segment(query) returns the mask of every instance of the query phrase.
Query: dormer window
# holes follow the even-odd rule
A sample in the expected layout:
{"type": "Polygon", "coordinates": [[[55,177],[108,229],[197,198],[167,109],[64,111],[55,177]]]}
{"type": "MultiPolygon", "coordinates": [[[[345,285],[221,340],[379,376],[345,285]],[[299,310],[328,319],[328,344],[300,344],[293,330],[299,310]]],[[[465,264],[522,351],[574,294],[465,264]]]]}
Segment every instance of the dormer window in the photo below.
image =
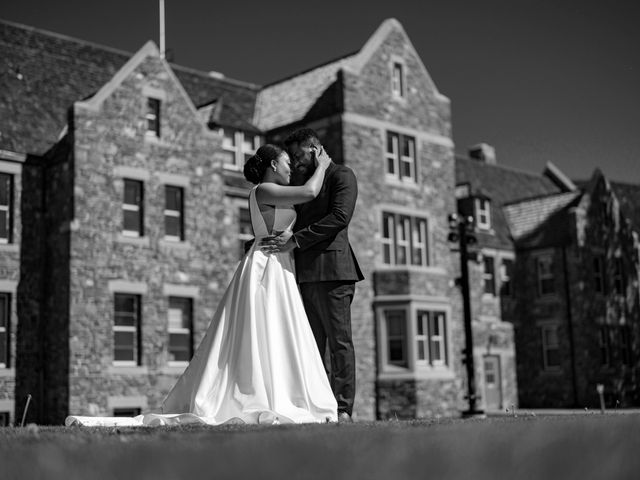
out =
{"type": "Polygon", "coordinates": [[[222,144],[225,156],[224,166],[231,169],[238,170],[242,169],[246,160],[252,156],[262,143],[261,136],[228,128],[222,128],[223,139],[222,144]]]}
{"type": "Polygon", "coordinates": [[[146,131],[147,135],[159,138],[160,136],[160,110],[161,102],[158,98],[147,97],[147,108],[146,115],[147,127],[146,131]]]}
{"type": "Polygon", "coordinates": [[[475,216],[476,224],[479,229],[485,230],[489,230],[491,226],[490,201],[485,198],[475,198],[475,216]]]}
{"type": "Polygon", "coordinates": [[[405,87],[404,68],[402,64],[398,62],[394,62],[392,68],[392,92],[394,96],[401,97],[405,97],[405,87]]]}

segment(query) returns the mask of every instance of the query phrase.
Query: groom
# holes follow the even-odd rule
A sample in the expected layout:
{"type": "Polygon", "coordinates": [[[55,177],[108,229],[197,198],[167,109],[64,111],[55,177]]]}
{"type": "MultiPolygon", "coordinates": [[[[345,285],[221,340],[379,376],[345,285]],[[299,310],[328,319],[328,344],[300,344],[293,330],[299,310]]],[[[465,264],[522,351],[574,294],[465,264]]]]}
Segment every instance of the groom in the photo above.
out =
{"type": "MultiPolygon", "coordinates": [[[[326,171],[321,191],[315,199],[297,206],[297,219],[293,233],[285,232],[277,237],[263,239],[262,244],[275,250],[286,251],[294,249],[297,278],[306,312],[321,356],[324,360],[327,344],[331,362],[330,381],[338,406],[338,419],[342,422],[350,422],[355,394],[355,354],[352,340],[350,308],[355,290],[355,283],[364,278],[348,240],[348,227],[355,207],[357,196],[357,181],[352,169],[332,162],[326,171]]],[[[293,133],[284,141],[293,165],[291,185],[301,185],[312,175],[315,168],[314,156],[319,154],[322,148],[316,132],[311,129],[303,128],[293,133]]]]}

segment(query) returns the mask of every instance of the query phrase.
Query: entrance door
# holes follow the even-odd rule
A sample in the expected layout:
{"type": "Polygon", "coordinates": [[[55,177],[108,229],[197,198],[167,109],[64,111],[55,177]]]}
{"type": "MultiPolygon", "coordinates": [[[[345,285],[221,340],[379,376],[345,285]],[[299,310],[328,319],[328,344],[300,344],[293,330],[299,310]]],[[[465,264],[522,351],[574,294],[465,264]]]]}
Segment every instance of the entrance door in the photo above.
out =
{"type": "Polygon", "coordinates": [[[498,410],[502,408],[502,395],[501,380],[500,357],[497,355],[484,355],[484,380],[485,408],[488,410],[498,410]]]}

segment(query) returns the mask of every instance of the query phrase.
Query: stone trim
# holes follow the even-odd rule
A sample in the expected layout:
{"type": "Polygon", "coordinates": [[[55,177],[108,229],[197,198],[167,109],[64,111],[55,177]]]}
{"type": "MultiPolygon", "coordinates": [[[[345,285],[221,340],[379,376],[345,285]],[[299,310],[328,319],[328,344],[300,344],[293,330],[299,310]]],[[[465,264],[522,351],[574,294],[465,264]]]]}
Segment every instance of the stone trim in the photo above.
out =
{"type": "Polygon", "coordinates": [[[163,295],[167,296],[186,297],[195,299],[200,297],[200,288],[197,286],[193,286],[173,284],[169,284],[165,283],[163,286],[163,295]]]}
{"type": "Polygon", "coordinates": [[[2,149],[0,149],[0,158],[12,161],[23,163],[26,161],[27,155],[23,153],[20,153],[2,149]]]}
{"type": "Polygon", "coordinates": [[[107,373],[111,375],[148,375],[149,373],[147,366],[139,366],[133,365],[129,366],[125,365],[111,365],[107,367],[107,373]]]}
{"type": "Polygon", "coordinates": [[[18,163],[2,160],[0,160],[0,172],[5,173],[17,175],[22,173],[22,165],[18,163]]]}
{"type": "Polygon", "coordinates": [[[166,185],[175,186],[185,188],[189,188],[191,181],[190,177],[185,175],[170,173],[159,172],[155,172],[154,176],[155,175],[158,179],[161,184],[166,185]]]}
{"type": "Polygon", "coordinates": [[[139,237],[128,236],[121,233],[115,237],[115,241],[119,243],[124,243],[141,246],[142,247],[150,247],[150,242],[149,237],[145,236],[139,237]]]}
{"type": "Polygon", "coordinates": [[[110,280],[108,283],[108,291],[111,293],[127,293],[145,295],[148,293],[148,287],[146,283],[140,282],[133,282],[125,280],[110,280]]]}
{"type": "Polygon", "coordinates": [[[18,281],[0,279],[0,291],[15,294],[17,290],[18,281]]]}
{"type": "Polygon", "coordinates": [[[454,144],[452,139],[441,135],[419,130],[404,126],[356,113],[352,112],[346,112],[342,114],[342,121],[345,123],[351,123],[366,127],[393,131],[402,134],[410,135],[426,142],[450,148],[454,148],[454,144]]]}
{"type": "Polygon", "coordinates": [[[450,308],[451,300],[449,297],[439,296],[415,295],[410,294],[406,295],[382,295],[374,296],[372,302],[374,304],[405,303],[416,302],[422,304],[427,304],[445,308],[443,307],[450,308]]]}
{"type": "Polygon", "coordinates": [[[115,408],[140,408],[144,410],[148,408],[148,401],[146,396],[109,396],[107,400],[107,406],[109,410],[113,410],[115,408]]]}
{"type": "Polygon", "coordinates": [[[142,95],[145,97],[149,97],[157,99],[163,102],[167,101],[167,94],[163,89],[159,89],[149,85],[145,85],[142,89],[142,95]]]}
{"type": "Polygon", "coordinates": [[[118,165],[113,167],[113,177],[126,178],[135,180],[139,180],[147,182],[150,178],[150,171],[146,169],[139,168],[122,165],[118,165]]]}
{"type": "Polygon", "coordinates": [[[391,92],[391,98],[395,101],[399,102],[402,104],[406,104],[408,100],[408,94],[407,73],[408,69],[406,60],[398,54],[392,53],[388,62],[388,66],[391,80],[389,87],[391,92]],[[403,88],[403,95],[396,95],[393,91],[393,80],[394,68],[395,64],[401,65],[402,71],[402,78],[401,80],[403,88]]]}
{"type": "Polygon", "coordinates": [[[16,253],[20,251],[20,245],[16,243],[13,243],[9,244],[0,244],[0,252],[16,252],[16,253]]]}
{"type": "Polygon", "coordinates": [[[172,249],[186,251],[191,250],[192,246],[189,241],[172,240],[167,237],[163,237],[158,240],[158,246],[161,248],[172,249]]]}
{"type": "Polygon", "coordinates": [[[0,378],[13,377],[15,377],[15,368],[11,367],[12,368],[6,368],[2,367],[4,368],[0,368],[0,378]]]}

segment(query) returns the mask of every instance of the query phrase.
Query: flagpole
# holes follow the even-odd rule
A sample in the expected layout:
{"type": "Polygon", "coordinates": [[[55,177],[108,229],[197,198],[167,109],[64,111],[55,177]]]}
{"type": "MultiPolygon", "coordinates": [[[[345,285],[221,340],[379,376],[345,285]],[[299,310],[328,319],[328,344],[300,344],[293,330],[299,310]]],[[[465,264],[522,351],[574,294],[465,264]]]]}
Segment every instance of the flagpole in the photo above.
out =
{"type": "Polygon", "coordinates": [[[160,26],[159,24],[160,30],[160,55],[162,59],[164,59],[166,50],[165,47],[165,0],[159,0],[159,8],[160,26]]]}

